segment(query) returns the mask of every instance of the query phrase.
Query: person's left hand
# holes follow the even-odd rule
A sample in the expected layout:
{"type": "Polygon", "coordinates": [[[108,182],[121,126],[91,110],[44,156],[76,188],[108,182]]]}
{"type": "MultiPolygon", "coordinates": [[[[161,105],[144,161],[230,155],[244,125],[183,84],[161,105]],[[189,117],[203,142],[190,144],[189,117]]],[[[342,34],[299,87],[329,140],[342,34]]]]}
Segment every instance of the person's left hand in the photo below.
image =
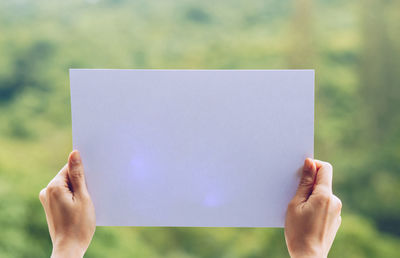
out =
{"type": "Polygon", "coordinates": [[[39,198],[44,208],[51,238],[53,245],[52,257],[83,257],[92,239],[95,229],[95,214],[94,207],[86,187],[83,167],[81,158],[78,151],[74,151],[69,155],[68,162],[55,177],[50,182],[47,187],[40,191],[39,198]]]}

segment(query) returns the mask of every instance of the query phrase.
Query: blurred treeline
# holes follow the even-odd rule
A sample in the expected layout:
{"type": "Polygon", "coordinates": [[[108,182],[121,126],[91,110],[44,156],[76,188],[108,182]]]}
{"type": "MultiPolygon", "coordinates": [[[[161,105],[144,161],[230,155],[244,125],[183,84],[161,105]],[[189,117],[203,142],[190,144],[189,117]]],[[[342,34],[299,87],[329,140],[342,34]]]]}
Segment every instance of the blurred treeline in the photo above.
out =
{"type": "MultiPolygon", "coordinates": [[[[38,199],[38,193],[64,164],[71,147],[71,131],[68,68],[158,68],[261,69],[310,68],[316,69],[316,134],[315,157],[330,161],[334,166],[334,190],[344,203],[343,222],[329,257],[399,257],[400,233],[400,0],[320,0],[222,0],[218,1],[172,0],[92,0],[88,1],[0,0],[0,257],[48,257],[51,249],[44,213],[38,199]]],[[[282,229],[150,228],[98,228],[86,257],[288,257],[282,229]]]]}

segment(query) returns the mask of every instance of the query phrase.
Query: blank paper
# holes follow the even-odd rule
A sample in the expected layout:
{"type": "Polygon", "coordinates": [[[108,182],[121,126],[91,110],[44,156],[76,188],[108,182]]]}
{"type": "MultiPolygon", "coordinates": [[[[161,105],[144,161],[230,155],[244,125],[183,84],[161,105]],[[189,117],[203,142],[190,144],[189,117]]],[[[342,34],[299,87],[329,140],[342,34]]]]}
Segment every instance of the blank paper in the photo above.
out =
{"type": "Polygon", "coordinates": [[[97,225],[118,226],[189,226],[212,227],[282,227],[288,203],[295,193],[299,179],[299,170],[302,166],[305,158],[313,156],[314,98],[314,70],[137,70],[71,69],[70,74],[73,144],[81,153],[85,170],[88,189],[95,206],[97,225]]]}

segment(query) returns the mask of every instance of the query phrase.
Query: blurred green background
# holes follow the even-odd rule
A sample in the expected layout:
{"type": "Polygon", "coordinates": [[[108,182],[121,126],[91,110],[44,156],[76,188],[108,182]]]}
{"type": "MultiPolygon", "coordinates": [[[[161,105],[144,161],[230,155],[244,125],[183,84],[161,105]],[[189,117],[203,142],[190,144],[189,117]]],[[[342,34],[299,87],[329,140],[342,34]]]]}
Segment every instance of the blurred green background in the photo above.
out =
{"type": "MultiPolygon", "coordinates": [[[[51,254],[51,245],[44,214],[38,198],[39,192],[63,165],[72,146],[68,68],[75,68],[283,69],[292,68],[311,68],[316,70],[316,92],[315,157],[332,162],[334,169],[334,191],[343,201],[343,222],[329,257],[399,257],[400,233],[400,0],[320,0],[213,0],[134,0],[53,1],[49,0],[1,0],[0,5],[0,257],[45,257],[51,254]]],[[[288,257],[282,229],[156,228],[137,228],[99,227],[85,257],[230,257],[288,257]]]]}

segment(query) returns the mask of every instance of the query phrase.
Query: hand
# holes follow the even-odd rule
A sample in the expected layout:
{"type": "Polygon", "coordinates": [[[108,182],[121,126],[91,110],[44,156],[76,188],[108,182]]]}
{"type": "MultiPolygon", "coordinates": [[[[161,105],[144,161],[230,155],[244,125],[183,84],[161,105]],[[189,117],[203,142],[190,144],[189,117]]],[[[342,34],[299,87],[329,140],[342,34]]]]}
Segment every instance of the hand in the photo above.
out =
{"type": "Polygon", "coordinates": [[[338,229],[341,223],[341,216],[340,216],[342,204],[339,198],[332,194],[332,166],[328,163],[320,161],[314,160],[308,158],[305,161],[300,182],[295,196],[289,204],[286,216],[285,229],[285,237],[289,253],[291,257],[327,257],[329,251],[331,247],[338,229]]]}
{"type": "Polygon", "coordinates": [[[95,230],[95,216],[94,207],[86,187],[83,165],[78,151],[73,151],[69,156],[68,162],[61,170],[39,194],[39,198],[44,208],[51,238],[53,245],[52,257],[82,257],[89,246],[95,230]]]}

